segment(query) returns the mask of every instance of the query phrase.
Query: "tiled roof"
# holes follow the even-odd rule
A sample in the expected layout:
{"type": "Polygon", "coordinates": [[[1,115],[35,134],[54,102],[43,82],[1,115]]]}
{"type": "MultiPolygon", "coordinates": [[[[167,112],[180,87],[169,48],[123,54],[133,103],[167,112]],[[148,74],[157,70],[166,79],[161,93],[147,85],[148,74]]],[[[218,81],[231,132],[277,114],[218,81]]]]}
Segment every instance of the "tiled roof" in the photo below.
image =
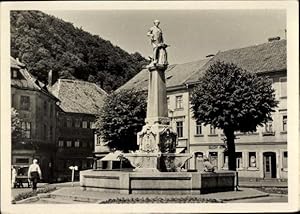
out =
{"type": "Polygon", "coordinates": [[[63,111],[67,112],[76,113],[97,114],[102,105],[103,105],[104,99],[107,95],[107,93],[95,84],[89,82],[78,80],[62,79],[58,79],[58,81],[51,87],[49,89],[61,102],[60,107],[63,111]]]}
{"type": "Polygon", "coordinates": [[[243,48],[235,49],[219,52],[206,64],[197,72],[192,75],[187,81],[187,83],[194,82],[198,80],[205,72],[208,67],[213,64],[217,61],[222,61],[235,64],[240,67],[251,72],[262,73],[275,71],[286,70],[287,66],[286,61],[287,56],[286,45],[286,40],[278,40],[280,41],[275,41],[253,46],[243,48]]]}
{"type": "Polygon", "coordinates": [[[11,78],[11,86],[17,88],[25,90],[32,90],[39,91],[52,98],[53,99],[57,100],[57,98],[52,95],[47,89],[43,83],[37,80],[34,76],[29,73],[25,67],[25,64],[22,63],[11,57],[10,61],[11,63],[11,68],[17,69],[19,71],[18,72],[22,75],[17,78],[11,78]]]}
{"type": "MultiPolygon", "coordinates": [[[[187,79],[196,72],[205,64],[209,61],[210,58],[205,58],[207,59],[204,59],[192,62],[181,64],[170,65],[165,72],[166,83],[167,87],[171,87],[179,85],[184,84],[187,79]]],[[[143,70],[118,89],[118,90],[125,89],[138,88],[136,89],[146,90],[148,86],[149,75],[147,69],[143,69],[143,70]]]]}
{"type": "MultiPolygon", "coordinates": [[[[217,61],[231,62],[244,69],[249,71],[258,73],[267,72],[277,71],[286,69],[286,40],[280,40],[252,46],[248,47],[218,52],[215,56],[201,60],[193,62],[182,64],[169,66],[166,72],[166,83],[167,87],[179,86],[186,83],[190,83],[197,82],[200,77],[204,75],[205,72],[209,67],[211,65],[217,61]]],[[[124,89],[128,89],[135,88],[145,90],[147,90],[148,82],[148,73],[147,69],[144,69],[117,90],[124,89]]]]}

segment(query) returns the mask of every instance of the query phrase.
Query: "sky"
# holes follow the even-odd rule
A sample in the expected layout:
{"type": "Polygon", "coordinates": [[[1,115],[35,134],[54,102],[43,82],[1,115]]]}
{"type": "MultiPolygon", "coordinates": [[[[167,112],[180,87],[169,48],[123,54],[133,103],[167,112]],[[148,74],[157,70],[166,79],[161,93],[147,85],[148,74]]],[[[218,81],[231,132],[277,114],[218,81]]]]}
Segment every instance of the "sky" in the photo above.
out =
{"type": "Polygon", "coordinates": [[[145,57],[151,56],[152,48],[149,39],[146,35],[148,30],[153,24],[153,20],[159,19],[161,23],[160,26],[163,32],[165,43],[171,45],[168,49],[168,60],[170,64],[179,64],[202,59],[211,54],[215,54],[220,51],[260,44],[267,42],[268,38],[278,36],[285,39],[286,19],[286,14],[284,10],[271,10],[262,9],[258,10],[92,10],[70,11],[56,10],[42,11],[71,23],[78,27],[94,35],[98,35],[102,38],[110,41],[115,45],[130,53],[139,52],[145,57]]]}

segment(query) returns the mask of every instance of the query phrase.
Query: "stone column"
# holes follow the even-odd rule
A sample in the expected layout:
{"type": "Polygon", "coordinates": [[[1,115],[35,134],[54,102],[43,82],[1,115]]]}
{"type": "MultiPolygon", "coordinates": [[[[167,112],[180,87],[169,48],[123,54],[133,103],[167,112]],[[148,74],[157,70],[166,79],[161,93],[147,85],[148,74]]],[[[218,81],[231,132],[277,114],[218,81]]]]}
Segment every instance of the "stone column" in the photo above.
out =
{"type": "Polygon", "coordinates": [[[167,67],[165,66],[151,66],[153,67],[148,67],[149,73],[148,99],[146,123],[150,125],[157,123],[167,124],[165,122],[169,122],[168,113],[167,101],[166,88],[165,75],[164,73],[167,67]]]}

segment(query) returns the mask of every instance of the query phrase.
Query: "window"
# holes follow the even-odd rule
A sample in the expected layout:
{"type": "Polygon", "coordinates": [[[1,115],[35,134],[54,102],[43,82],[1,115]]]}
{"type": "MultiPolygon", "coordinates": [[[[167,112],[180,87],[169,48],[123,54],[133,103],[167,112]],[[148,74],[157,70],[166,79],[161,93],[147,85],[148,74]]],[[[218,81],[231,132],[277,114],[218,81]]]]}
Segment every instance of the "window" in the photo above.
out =
{"type": "Polygon", "coordinates": [[[53,134],[53,130],[52,126],[50,126],[49,131],[49,138],[52,139],[53,134]]]}
{"type": "Polygon", "coordinates": [[[226,150],[224,153],[224,161],[223,159],[224,163],[223,168],[228,169],[228,153],[226,150]]]}
{"type": "Polygon", "coordinates": [[[67,118],[67,127],[72,127],[72,122],[71,118],[67,118]]]}
{"type": "Polygon", "coordinates": [[[196,122],[196,135],[201,135],[202,133],[202,124],[198,122],[196,122]]]}
{"type": "Polygon", "coordinates": [[[287,152],[283,152],[283,153],[282,168],[287,169],[288,167],[288,153],[287,152]]]}
{"type": "Polygon", "coordinates": [[[75,140],[75,147],[78,147],[76,148],[80,147],[80,143],[78,139],[76,142],[75,140]]]}
{"type": "Polygon", "coordinates": [[[265,125],[265,132],[268,133],[272,133],[273,131],[272,122],[267,122],[265,125]]]}
{"type": "Polygon", "coordinates": [[[82,128],[87,128],[88,122],[87,121],[83,121],[82,124],[82,128]]]}
{"type": "Polygon", "coordinates": [[[218,167],[218,152],[209,152],[209,160],[213,166],[218,167]]]}
{"type": "Polygon", "coordinates": [[[44,101],[44,112],[46,116],[48,112],[46,111],[48,110],[47,105],[47,101],[44,101]]]}
{"type": "Polygon", "coordinates": [[[54,116],[53,115],[53,107],[50,103],[50,117],[54,116]]]}
{"type": "Polygon", "coordinates": [[[67,147],[72,147],[72,141],[67,141],[67,147]]]}
{"type": "Polygon", "coordinates": [[[21,122],[21,126],[23,131],[24,131],[25,138],[31,138],[31,123],[29,122],[21,122]]]}
{"type": "Polygon", "coordinates": [[[287,131],[287,115],[284,115],[283,118],[282,122],[283,126],[282,130],[285,132],[287,131]]]}
{"type": "Polygon", "coordinates": [[[280,78],[280,97],[283,98],[287,97],[287,78],[280,78]]]}
{"type": "Polygon", "coordinates": [[[183,121],[177,121],[176,124],[177,136],[180,137],[178,138],[183,137],[183,121]]]}
{"type": "Polygon", "coordinates": [[[176,109],[182,109],[183,108],[182,97],[183,96],[176,96],[176,109]]]}
{"type": "Polygon", "coordinates": [[[47,127],[44,123],[44,130],[43,134],[44,134],[43,138],[46,139],[47,137],[47,127]]]}
{"type": "Polygon", "coordinates": [[[216,133],[215,126],[214,128],[211,124],[210,126],[210,133],[211,135],[215,135],[216,133]]]}
{"type": "Polygon", "coordinates": [[[256,168],[257,165],[256,160],[256,152],[249,152],[249,162],[248,166],[251,167],[256,168]]]}
{"type": "Polygon", "coordinates": [[[64,141],[60,140],[59,139],[58,146],[59,147],[64,147],[64,141]]]}
{"type": "Polygon", "coordinates": [[[17,78],[18,74],[17,76],[17,70],[12,70],[11,75],[12,75],[11,78],[17,78]]]}
{"type": "Polygon", "coordinates": [[[90,124],[90,126],[86,128],[92,128],[90,129],[94,128],[94,122],[91,121],[89,124],[90,124]]]}
{"type": "Polygon", "coordinates": [[[16,158],[16,164],[29,164],[29,158],[16,158]]]}
{"type": "Polygon", "coordinates": [[[20,109],[23,110],[27,110],[27,112],[30,108],[30,97],[28,96],[21,96],[20,99],[20,109]]]}
{"type": "Polygon", "coordinates": [[[169,110],[170,107],[170,97],[167,97],[167,106],[169,110]]]}
{"type": "Polygon", "coordinates": [[[81,120],[77,119],[75,121],[75,126],[76,128],[80,128],[80,121],[81,120]]]}
{"type": "Polygon", "coordinates": [[[97,136],[96,146],[97,145],[101,145],[102,140],[101,137],[102,136],[97,136]]]}
{"type": "Polygon", "coordinates": [[[85,148],[87,147],[87,142],[85,141],[82,142],[82,147],[85,148]]]}
{"type": "Polygon", "coordinates": [[[242,152],[236,152],[236,168],[240,169],[243,168],[243,165],[242,152]]]}

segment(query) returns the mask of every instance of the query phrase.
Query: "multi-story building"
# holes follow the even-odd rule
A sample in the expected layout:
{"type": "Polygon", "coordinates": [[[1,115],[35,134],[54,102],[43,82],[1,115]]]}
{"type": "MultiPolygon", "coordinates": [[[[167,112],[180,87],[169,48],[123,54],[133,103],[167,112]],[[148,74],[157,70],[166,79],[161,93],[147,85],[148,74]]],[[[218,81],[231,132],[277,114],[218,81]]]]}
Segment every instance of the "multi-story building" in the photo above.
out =
{"type": "MultiPolygon", "coordinates": [[[[287,150],[287,89],[286,40],[277,40],[271,39],[268,43],[219,52],[214,56],[194,62],[178,65],[171,65],[166,71],[166,79],[168,100],[169,116],[172,120],[172,126],[177,131],[178,137],[178,147],[177,152],[184,152],[191,153],[195,156],[188,162],[188,168],[193,169],[201,169],[202,159],[206,155],[219,171],[227,168],[228,157],[224,148],[224,136],[221,130],[216,129],[208,125],[197,124],[193,118],[193,114],[191,110],[189,97],[195,85],[200,84],[198,80],[205,72],[210,65],[217,61],[221,61],[233,63],[244,69],[272,79],[275,92],[279,104],[272,116],[273,120],[268,123],[263,127],[258,127],[256,133],[236,133],[236,158],[239,177],[270,178],[287,179],[287,159],[288,155],[287,150]]],[[[148,82],[148,70],[143,70],[121,87],[121,89],[138,88],[142,90],[147,90],[148,82]]]]}
{"type": "MultiPolygon", "coordinates": [[[[106,96],[106,92],[96,85],[96,84],[84,81],[65,79],[58,79],[54,84],[48,86],[49,90],[60,100],[59,109],[57,116],[57,120],[58,122],[56,132],[57,132],[56,153],[56,176],[60,182],[60,180],[69,180],[71,176],[70,166],[78,166],[79,170],[82,170],[92,168],[93,164],[94,140],[94,135],[93,124],[106,96]]],[[[49,80],[50,83],[55,81],[49,80]]],[[[75,176],[78,177],[78,172],[75,176]]]]}
{"type": "Polygon", "coordinates": [[[22,166],[31,164],[34,158],[38,160],[42,170],[44,180],[47,181],[51,180],[53,176],[53,168],[56,137],[56,116],[58,99],[49,92],[43,83],[40,82],[31,75],[27,70],[24,64],[21,63],[13,58],[11,58],[11,106],[16,109],[21,120],[21,125],[25,135],[23,137],[12,142],[12,165],[22,166]]]}

